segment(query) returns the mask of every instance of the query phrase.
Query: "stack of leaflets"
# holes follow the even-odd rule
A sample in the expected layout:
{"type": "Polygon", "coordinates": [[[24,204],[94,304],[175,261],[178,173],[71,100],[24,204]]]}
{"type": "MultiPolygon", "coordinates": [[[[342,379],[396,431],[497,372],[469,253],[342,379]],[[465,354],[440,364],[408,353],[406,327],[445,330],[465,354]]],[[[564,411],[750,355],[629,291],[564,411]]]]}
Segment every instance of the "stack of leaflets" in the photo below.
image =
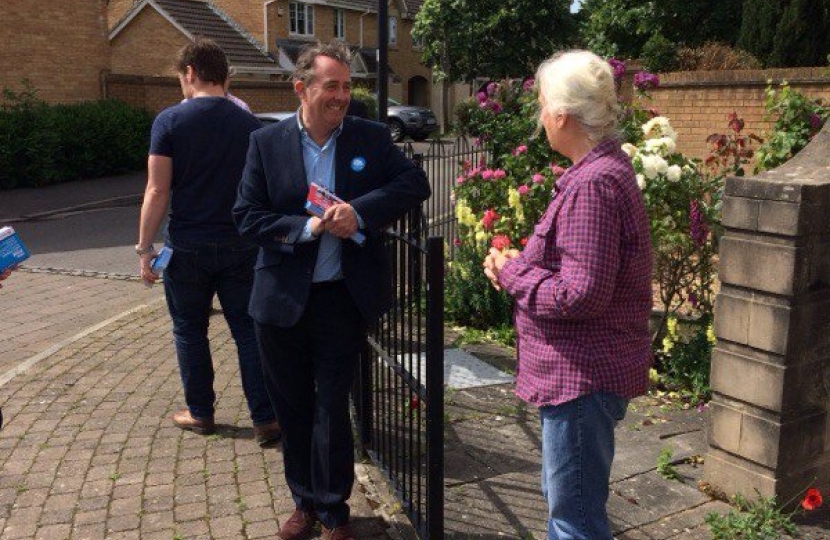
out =
{"type": "MultiPolygon", "coordinates": [[[[309,214],[322,218],[326,210],[334,204],[345,202],[332,192],[321,186],[312,182],[309,187],[306,204],[305,207],[309,214]]],[[[356,243],[361,246],[365,243],[366,238],[364,234],[357,230],[350,238],[356,243]]]]}
{"type": "Polygon", "coordinates": [[[30,257],[30,254],[12,227],[8,226],[0,228],[0,272],[20,263],[30,257]]]}
{"type": "Polygon", "coordinates": [[[159,275],[165,270],[168,265],[173,252],[171,248],[164,246],[159,251],[156,257],[152,261],[151,266],[151,270],[154,274],[159,275]]]}

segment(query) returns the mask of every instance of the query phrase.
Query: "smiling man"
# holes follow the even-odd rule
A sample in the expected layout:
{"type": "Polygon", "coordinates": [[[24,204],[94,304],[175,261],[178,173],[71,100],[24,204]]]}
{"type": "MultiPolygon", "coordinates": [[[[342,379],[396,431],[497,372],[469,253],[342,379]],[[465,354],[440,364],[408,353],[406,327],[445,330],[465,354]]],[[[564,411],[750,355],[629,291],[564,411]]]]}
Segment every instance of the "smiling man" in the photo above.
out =
{"type": "Polygon", "coordinates": [[[301,104],[297,114],[252,134],[234,213],[240,233],[260,245],[249,311],[255,323],[268,388],[283,429],[285,476],[297,509],[282,526],[277,537],[283,540],[298,540],[309,536],[316,521],[321,521],[325,540],[351,540],[348,500],[354,481],[354,454],[350,423],[348,395],[359,353],[365,345],[366,327],[392,305],[392,281],[381,230],[427,198],[431,194],[424,172],[401,153],[384,125],[345,115],[350,101],[350,52],[341,42],[309,46],[297,59],[293,85],[301,104]],[[307,216],[304,206],[311,182],[331,190],[346,202],[330,207],[321,218],[307,216]],[[361,246],[349,239],[358,229],[367,238],[361,246]]]}

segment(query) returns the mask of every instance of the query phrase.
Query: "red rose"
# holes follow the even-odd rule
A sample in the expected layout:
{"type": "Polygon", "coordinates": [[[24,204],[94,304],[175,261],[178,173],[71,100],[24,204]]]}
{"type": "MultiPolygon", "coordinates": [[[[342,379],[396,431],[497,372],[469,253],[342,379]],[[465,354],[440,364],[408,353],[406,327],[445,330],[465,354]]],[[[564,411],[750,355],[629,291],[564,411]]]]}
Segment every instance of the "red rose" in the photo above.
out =
{"type": "Polygon", "coordinates": [[[491,245],[494,248],[500,251],[510,247],[511,243],[510,239],[505,235],[497,235],[492,238],[491,245]]]}
{"type": "Polygon", "coordinates": [[[522,246],[526,246],[528,242],[528,240],[525,236],[525,238],[520,239],[520,243],[522,246]]]}
{"type": "Polygon", "coordinates": [[[801,502],[801,506],[807,511],[811,511],[821,506],[823,502],[822,496],[818,489],[811,488],[806,491],[806,494],[801,502]]]}

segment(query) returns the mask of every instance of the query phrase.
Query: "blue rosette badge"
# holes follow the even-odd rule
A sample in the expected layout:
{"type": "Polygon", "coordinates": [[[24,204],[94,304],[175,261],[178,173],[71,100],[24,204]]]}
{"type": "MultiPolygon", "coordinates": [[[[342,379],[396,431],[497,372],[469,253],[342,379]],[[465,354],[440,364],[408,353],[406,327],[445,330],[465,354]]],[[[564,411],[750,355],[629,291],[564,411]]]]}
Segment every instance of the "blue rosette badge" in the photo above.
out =
{"type": "Polygon", "coordinates": [[[358,156],[352,159],[350,164],[351,168],[354,172],[361,172],[365,168],[366,164],[366,160],[364,157],[358,156]]]}

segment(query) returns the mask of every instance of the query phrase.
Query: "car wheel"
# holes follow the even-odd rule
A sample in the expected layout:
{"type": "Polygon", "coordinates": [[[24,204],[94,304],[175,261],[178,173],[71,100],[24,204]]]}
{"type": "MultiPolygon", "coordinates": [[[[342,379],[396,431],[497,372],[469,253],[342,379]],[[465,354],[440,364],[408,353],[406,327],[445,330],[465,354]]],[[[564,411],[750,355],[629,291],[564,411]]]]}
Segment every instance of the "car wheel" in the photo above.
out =
{"type": "Polygon", "coordinates": [[[404,127],[402,123],[398,120],[394,119],[390,119],[388,122],[388,128],[393,142],[397,143],[403,140],[405,135],[404,131],[404,127]]]}

